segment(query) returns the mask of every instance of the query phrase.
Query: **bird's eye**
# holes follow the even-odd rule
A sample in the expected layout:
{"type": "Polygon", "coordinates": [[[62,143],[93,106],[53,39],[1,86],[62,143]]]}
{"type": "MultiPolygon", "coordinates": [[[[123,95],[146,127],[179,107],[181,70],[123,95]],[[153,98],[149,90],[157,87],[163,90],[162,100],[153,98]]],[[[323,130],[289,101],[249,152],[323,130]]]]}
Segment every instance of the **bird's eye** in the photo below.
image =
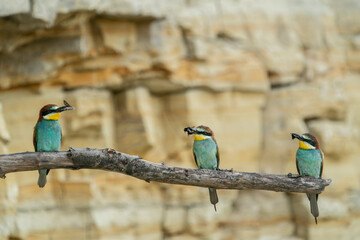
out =
{"type": "Polygon", "coordinates": [[[51,109],[47,109],[49,110],[46,110],[42,112],[42,116],[44,116],[50,113],[51,113],[51,109]]]}
{"type": "Polygon", "coordinates": [[[315,141],[314,141],[311,139],[306,139],[306,143],[307,142],[311,145],[315,147],[316,145],[315,141]]]}

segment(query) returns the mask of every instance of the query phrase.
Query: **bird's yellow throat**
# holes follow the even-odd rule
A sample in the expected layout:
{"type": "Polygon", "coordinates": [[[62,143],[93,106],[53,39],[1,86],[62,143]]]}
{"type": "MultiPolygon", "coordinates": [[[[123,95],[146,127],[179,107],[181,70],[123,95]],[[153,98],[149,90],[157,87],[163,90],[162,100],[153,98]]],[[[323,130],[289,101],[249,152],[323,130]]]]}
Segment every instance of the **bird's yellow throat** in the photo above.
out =
{"type": "Polygon", "coordinates": [[[314,147],[308,143],[301,141],[299,141],[299,148],[301,149],[308,150],[315,149],[315,147],[314,147]]]}
{"type": "Polygon", "coordinates": [[[197,134],[194,134],[194,139],[195,141],[199,141],[204,140],[210,138],[210,136],[205,136],[197,134]]]}
{"type": "Polygon", "coordinates": [[[56,113],[46,116],[43,117],[47,120],[58,120],[60,116],[61,113],[56,113]]]}

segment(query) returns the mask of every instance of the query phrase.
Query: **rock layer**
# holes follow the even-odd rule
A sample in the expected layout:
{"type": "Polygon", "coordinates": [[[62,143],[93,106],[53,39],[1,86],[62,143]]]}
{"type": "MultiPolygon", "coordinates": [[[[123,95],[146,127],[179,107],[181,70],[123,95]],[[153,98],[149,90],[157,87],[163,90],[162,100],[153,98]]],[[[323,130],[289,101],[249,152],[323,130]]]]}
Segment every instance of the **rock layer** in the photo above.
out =
{"type": "Polygon", "coordinates": [[[178,166],[195,167],[191,151],[191,140],[182,131],[185,126],[208,125],[214,130],[220,149],[222,168],[244,171],[284,174],[296,171],[295,162],[296,141],[291,141],[290,132],[313,132],[318,138],[325,155],[324,177],[333,179],[333,183],[319,198],[320,218],[317,227],[313,222],[306,197],[302,195],[253,191],[219,191],[218,213],[214,212],[208,201],[207,189],[142,182],[114,173],[90,170],[73,171],[57,170],[50,173],[46,188],[40,190],[36,185],[37,172],[27,172],[12,174],[0,182],[0,239],[169,239],[354,239],[358,232],[360,202],[358,147],[360,140],[360,36],[360,4],[357,0],[335,1],[238,1],[234,0],[216,1],[163,1],[148,0],[95,1],[89,0],[63,1],[22,0],[10,1],[0,0],[0,100],[2,107],[0,114],[0,153],[32,151],[32,133],[40,107],[48,103],[60,104],[64,98],[76,107],[76,111],[65,113],[61,118],[64,139],[62,147],[109,147],[154,161],[178,166]]]}

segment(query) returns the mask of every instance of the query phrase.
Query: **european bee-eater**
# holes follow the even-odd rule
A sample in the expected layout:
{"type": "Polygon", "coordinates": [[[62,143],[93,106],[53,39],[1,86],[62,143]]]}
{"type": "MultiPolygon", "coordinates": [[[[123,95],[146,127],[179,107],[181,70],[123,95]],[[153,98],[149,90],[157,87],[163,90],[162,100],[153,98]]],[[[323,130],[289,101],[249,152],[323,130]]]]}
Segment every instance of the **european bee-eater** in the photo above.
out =
{"type": "MultiPolygon", "coordinates": [[[[299,175],[306,176],[310,176],[316,178],[321,178],[323,169],[323,159],[324,157],[322,152],[319,147],[319,144],[316,138],[312,135],[308,133],[302,135],[291,133],[292,139],[297,138],[299,141],[299,147],[296,154],[296,164],[299,175]]],[[[319,215],[318,205],[317,202],[318,198],[318,194],[306,194],[310,202],[311,212],[315,219],[317,225],[317,218],[319,215]]]]}
{"type": "MultiPolygon", "coordinates": [[[[183,130],[189,135],[194,134],[193,153],[194,157],[197,165],[199,169],[210,169],[217,170],[219,165],[219,153],[217,143],[214,137],[213,131],[208,127],[202,125],[195,128],[187,127],[183,130]]],[[[218,202],[218,198],[217,193],[215,188],[209,188],[210,200],[211,204],[213,204],[216,212],[216,205],[218,202]]]]}
{"type": "MultiPolygon", "coordinates": [[[[34,129],[33,140],[34,147],[36,152],[47,151],[58,151],[60,150],[62,134],[60,124],[58,120],[62,111],[71,110],[75,108],[71,106],[64,100],[65,106],[59,107],[54,104],[49,104],[42,107],[39,113],[39,117],[34,129]]],[[[46,177],[50,170],[48,169],[39,170],[38,186],[42,188],[47,183],[46,177]]]]}

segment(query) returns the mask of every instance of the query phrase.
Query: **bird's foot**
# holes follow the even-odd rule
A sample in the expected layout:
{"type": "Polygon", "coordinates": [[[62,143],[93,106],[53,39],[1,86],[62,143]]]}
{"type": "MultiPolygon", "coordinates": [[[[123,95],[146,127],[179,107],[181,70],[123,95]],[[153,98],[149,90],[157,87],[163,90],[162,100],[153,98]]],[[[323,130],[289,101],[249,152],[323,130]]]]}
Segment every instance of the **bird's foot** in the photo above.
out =
{"type": "Polygon", "coordinates": [[[222,169],[218,168],[215,170],[219,171],[232,172],[233,172],[233,168],[229,169],[222,169]]]}
{"type": "Polygon", "coordinates": [[[292,178],[297,178],[301,177],[301,175],[293,174],[291,173],[289,173],[288,172],[287,177],[292,178]]]}

